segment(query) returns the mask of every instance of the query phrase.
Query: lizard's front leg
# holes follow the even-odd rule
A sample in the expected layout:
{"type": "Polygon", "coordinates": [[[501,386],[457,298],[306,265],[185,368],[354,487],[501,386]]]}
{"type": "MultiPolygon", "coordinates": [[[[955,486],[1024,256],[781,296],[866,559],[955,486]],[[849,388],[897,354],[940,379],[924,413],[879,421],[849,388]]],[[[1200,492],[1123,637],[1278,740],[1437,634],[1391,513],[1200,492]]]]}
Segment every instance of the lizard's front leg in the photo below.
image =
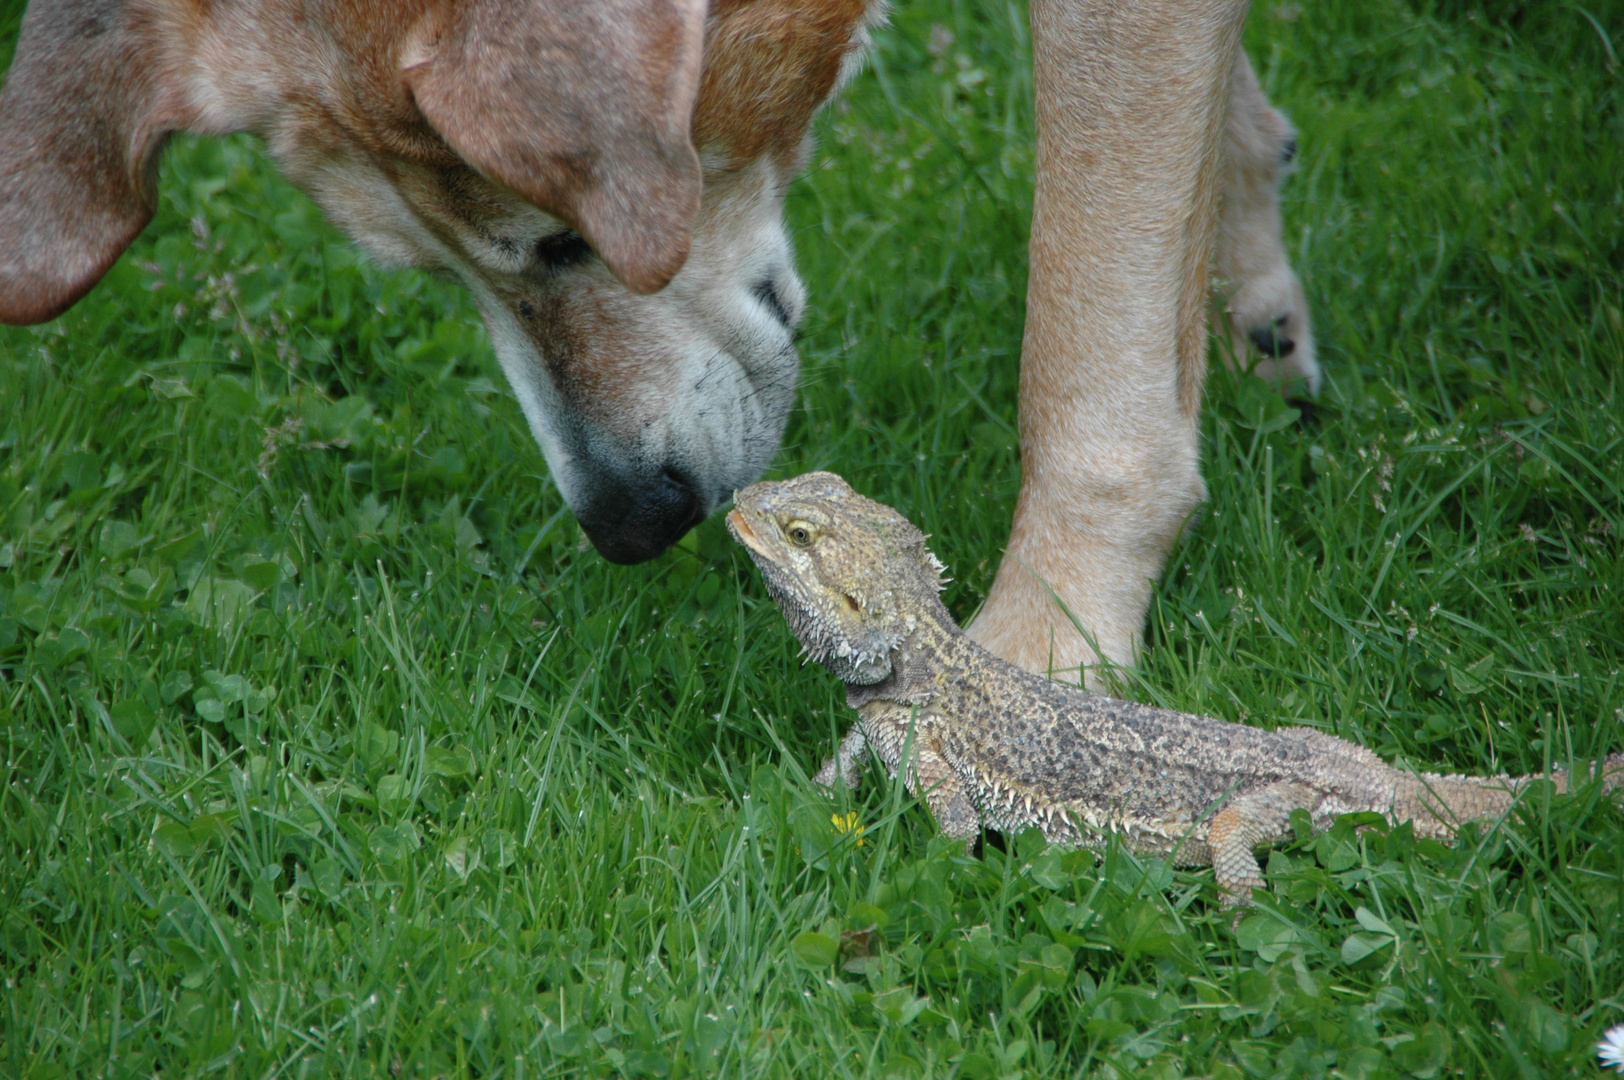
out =
{"type": "Polygon", "coordinates": [[[965,839],[973,853],[981,828],[981,818],[960,779],[940,753],[927,747],[915,747],[914,766],[904,778],[908,791],[917,797],[922,791],[926,802],[941,832],[952,839],[965,839]]]}
{"type": "Polygon", "coordinates": [[[922,795],[940,830],[950,838],[967,840],[970,850],[974,849],[982,824],[981,818],[960,778],[940,752],[933,724],[924,717],[915,717],[913,709],[888,702],[878,702],[862,708],[862,723],[870,744],[894,777],[901,771],[907,792],[916,797],[922,795]],[[900,765],[905,750],[912,753],[911,767],[902,771],[900,765]]]}
{"type": "Polygon", "coordinates": [[[837,781],[848,790],[856,790],[861,778],[862,759],[867,749],[867,742],[861,721],[852,727],[840,744],[836,755],[827,760],[813,779],[814,783],[833,789],[837,781]]]}

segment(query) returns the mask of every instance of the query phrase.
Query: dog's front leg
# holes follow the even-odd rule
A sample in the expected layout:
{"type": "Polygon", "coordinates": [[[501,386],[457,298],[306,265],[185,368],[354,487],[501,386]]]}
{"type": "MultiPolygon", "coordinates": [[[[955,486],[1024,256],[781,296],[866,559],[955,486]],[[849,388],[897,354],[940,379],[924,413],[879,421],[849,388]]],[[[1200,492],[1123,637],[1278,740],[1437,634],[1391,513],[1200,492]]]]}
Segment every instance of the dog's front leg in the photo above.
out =
{"type": "Polygon", "coordinates": [[[1208,289],[1226,100],[1246,7],[1245,0],[1114,2],[1110,0],[1033,0],[1031,5],[1037,129],[1035,202],[1030,245],[1030,281],[1019,399],[1023,478],[1010,540],[990,594],[970,633],[995,652],[1036,672],[1096,665],[1099,658],[1051,596],[1051,588],[1111,662],[1130,663],[1138,644],[1152,583],[1205,490],[1198,469],[1197,417],[1205,367],[1208,289]]]}

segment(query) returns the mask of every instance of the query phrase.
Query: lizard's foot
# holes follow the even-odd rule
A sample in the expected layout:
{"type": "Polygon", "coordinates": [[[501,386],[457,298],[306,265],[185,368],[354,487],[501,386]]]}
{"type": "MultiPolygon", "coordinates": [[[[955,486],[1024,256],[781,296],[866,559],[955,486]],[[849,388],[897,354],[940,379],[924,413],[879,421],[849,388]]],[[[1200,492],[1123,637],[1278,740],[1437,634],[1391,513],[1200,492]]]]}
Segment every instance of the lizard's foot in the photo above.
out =
{"type": "Polygon", "coordinates": [[[828,759],[813,778],[815,784],[832,789],[838,784],[849,790],[856,790],[860,783],[862,772],[862,761],[867,749],[867,741],[860,723],[851,729],[842,741],[836,755],[828,759]]]}
{"type": "Polygon", "coordinates": [[[1261,868],[1253,852],[1258,846],[1283,835],[1293,809],[1311,807],[1314,796],[1312,790],[1301,784],[1284,781],[1236,796],[1214,815],[1208,827],[1207,840],[1222,907],[1239,909],[1235,921],[1252,905],[1252,890],[1266,887],[1261,868]]]}
{"type": "Polygon", "coordinates": [[[1264,889],[1267,883],[1259,876],[1240,882],[1233,882],[1226,885],[1220,880],[1218,897],[1220,909],[1231,913],[1230,928],[1232,932],[1236,930],[1244,919],[1253,909],[1252,893],[1254,889],[1264,889]]]}
{"type": "Polygon", "coordinates": [[[849,788],[853,785],[847,783],[840,769],[838,756],[830,756],[813,778],[813,783],[823,787],[833,789],[837,784],[849,788]]]}
{"type": "Polygon", "coordinates": [[[981,835],[982,823],[981,815],[960,785],[955,783],[942,785],[927,792],[926,801],[941,832],[951,839],[965,839],[968,852],[975,852],[981,835]]]}

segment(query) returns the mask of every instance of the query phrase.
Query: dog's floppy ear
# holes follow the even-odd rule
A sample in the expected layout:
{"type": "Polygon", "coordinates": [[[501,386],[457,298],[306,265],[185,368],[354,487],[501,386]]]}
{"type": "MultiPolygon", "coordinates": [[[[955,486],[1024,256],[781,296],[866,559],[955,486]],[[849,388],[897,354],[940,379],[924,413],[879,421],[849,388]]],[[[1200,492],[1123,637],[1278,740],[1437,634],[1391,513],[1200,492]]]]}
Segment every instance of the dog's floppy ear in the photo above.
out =
{"type": "Polygon", "coordinates": [[[577,228],[611,271],[633,291],[645,294],[662,288],[686,261],[702,178],[690,131],[701,66],[707,0],[467,0],[406,54],[404,76],[423,115],[461,156],[482,173],[577,228]]]}
{"type": "Polygon", "coordinates": [[[0,96],[0,323],[34,323],[55,317],[89,291],[152,217],[154,196],[153,161],[166,129],[157,115],[156,88],[161,77],[145,43],[146,34],[126,5],[89,2],[32,3],[24,16],[14,61],[0,96]]]}

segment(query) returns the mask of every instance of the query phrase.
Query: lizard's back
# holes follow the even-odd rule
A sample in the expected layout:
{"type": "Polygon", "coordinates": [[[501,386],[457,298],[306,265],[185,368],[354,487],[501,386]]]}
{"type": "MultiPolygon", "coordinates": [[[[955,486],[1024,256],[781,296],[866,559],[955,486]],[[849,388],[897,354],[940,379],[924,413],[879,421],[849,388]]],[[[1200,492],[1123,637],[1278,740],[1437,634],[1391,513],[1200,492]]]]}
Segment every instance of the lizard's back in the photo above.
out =
{"type": "Polygon", "coordinates": [[[1319,820],[1391,800],[1398,773],[1369,751],[1323,732],[1297,727],[1269,731],[1113,699],[1060,685],[1012,666],[965,640],[966,649],[930,707],[946,721],[944,750],[972,787],[972,796],[993,824],[1008,830],[1038,823],[1055,838],[1090,844],[1104,831],[1120,831],[1142,850],[1165,851],[1188,836],[1182,855],[1192,862],[1205,862],[1205,822],[1229,798],[1286,781],[1305,785],[1322,797],[1313,817],[1319,820]]]}

